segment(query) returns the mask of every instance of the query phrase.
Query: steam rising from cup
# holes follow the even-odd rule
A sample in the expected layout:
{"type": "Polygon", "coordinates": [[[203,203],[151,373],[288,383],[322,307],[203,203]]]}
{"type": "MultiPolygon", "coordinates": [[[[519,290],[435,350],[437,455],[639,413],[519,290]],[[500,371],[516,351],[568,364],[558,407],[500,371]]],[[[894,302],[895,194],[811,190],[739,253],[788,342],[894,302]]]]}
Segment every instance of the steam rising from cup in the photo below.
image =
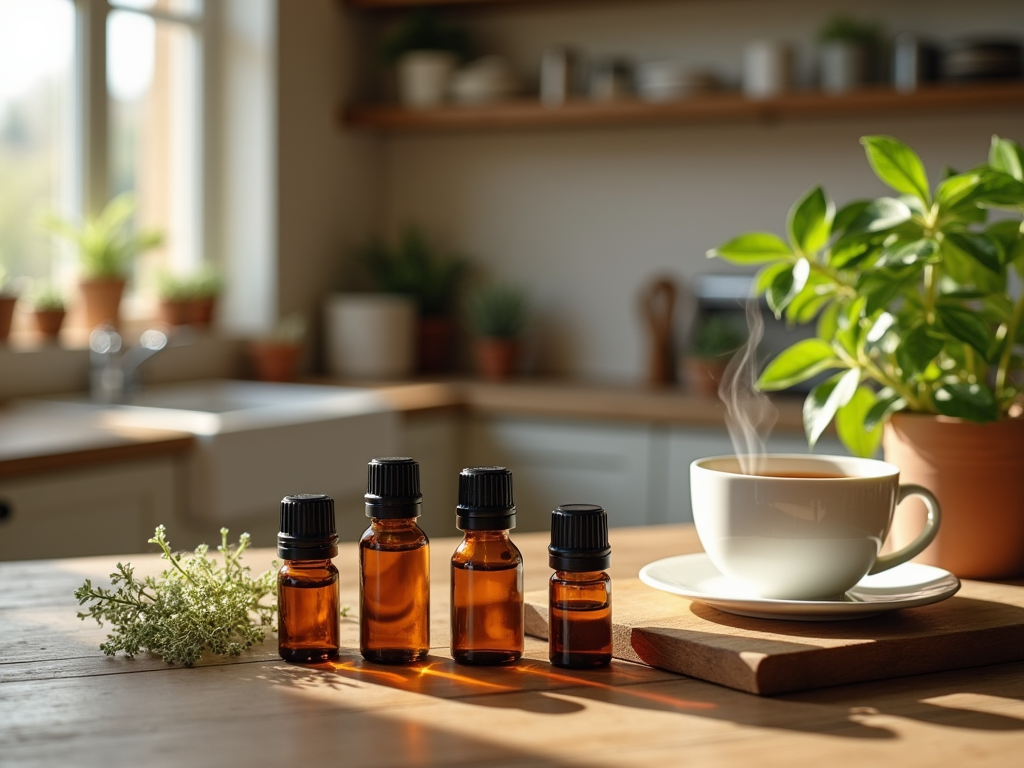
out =
{"type": "Polygon", "coordinates": [[[726,425],[743,474],[759,474],[765,456],[767,439],[777,420],[778,412],[767,396],[755,387],[759,372],[757,350],[764,328],[761,312],[756,298],[748,298],[746,305],[746,315],[749,335],[746,342],[731,359],[722,378],[718,393],[726,408],[726,425]]]}

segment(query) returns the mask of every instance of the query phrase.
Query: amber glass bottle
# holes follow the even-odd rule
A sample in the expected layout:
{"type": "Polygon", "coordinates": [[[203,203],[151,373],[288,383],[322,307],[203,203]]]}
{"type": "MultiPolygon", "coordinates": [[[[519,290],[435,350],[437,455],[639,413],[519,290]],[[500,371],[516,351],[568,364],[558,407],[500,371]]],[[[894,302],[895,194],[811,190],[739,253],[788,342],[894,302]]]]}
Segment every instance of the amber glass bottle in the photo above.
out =
{"type": "Polygon", "coordinates": [[[360,651],[366,660],[381,663],[408,663],[424,659],[429,651],[429,541],[415,521],[422,511],[418,463],[410,457],[375,458],[369,464],[365,514],[372,520],[359,543],[360,624],[360,651]]]}
{"type": "Polygon", "coordinates": [[[281,520],[278,538],[278,556],[285,561],[278,574],[278,640],[280,656],[287,661],[311,663],[337,658],[340,645],[338,571],[331,561],[338,551],[333,499],[321,494],[302,494],[285,497],[281,503],[281,520]]]}
{"type": "Polygon", "coordinates": [[[549,583],[549,659],[553,665],[570,668],[586,668],[603,666],[610,663],[612,655],[611,579],[604,571],[610,564],[610,547],[608,541],[607,515],[601,506],[587,504],[567,504],[559,507],[552,512],[549,564],[555,571],[549,583]]]}
{"type": "Polygon", "coordinates": [[[465,468],[460,475],[457,527],[465,532],[465,537],[452,556],[451,611],[452,656],[457,662],[473,665],[512,664],[521,658],[524,647],[523,568],[522,554],[509,538],[509,530],[515,526],[515,508],[513,500],[511,472],[503,467],[465,468]]]}

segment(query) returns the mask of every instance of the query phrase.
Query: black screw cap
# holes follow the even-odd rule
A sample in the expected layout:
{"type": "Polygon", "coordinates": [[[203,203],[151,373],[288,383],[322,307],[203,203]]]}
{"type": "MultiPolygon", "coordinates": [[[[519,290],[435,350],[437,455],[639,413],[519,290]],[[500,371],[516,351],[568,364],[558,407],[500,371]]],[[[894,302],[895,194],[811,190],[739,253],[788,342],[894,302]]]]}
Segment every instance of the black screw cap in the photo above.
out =
{"type": "Polygon", "coordinates": [[[513,498],[512,473],[506,467],[473,467],[462,469],[459,478],[459,499],[456,524],[460,530],[509,530],[516,526],[516,509],[513,498]]]}
{"type": "Polygon", "coordinates": [[[286,560],[318,560],[334,558],[338,553],[338,538],[335,525],[334,502],[332,498],[323,494],[299,494],[284,497],[281,502],[280,529],[278,536],[278,556],[286,560]]]}
{"type": "Polygon", "coordinates": [[[589,504],[564,504],[552,511],[551,522],[551,542],[549,548],[549,566],[555,570],[577,572],[604,570],[609,567],[611,549],[609,544],[607,514],[601,506],[589,504]]]}
{"type": "Polygon", "coordinates": [[[407,457],[381,457],[371,460],[368,465],[367,492],[364,497],[365,503],[365,513],[367,517],[382,519],[416,518],[421,514],[422,498],[420,490],[419,462],[407,457]]]}

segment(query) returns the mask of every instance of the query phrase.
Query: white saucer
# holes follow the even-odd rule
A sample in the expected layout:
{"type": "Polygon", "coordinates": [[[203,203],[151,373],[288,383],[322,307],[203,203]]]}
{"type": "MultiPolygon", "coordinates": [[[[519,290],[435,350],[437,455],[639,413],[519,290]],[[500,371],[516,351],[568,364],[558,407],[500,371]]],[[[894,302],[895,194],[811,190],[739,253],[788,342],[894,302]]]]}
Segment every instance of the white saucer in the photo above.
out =
{"type": "Polygon", "coordinates": [[[704,552],[667,558],[650,563],[640,570],[639,579],[651,587],[709,605],[722,611],[747,617],[807,621],[829,621],[863,618],[898,609],[935,603],[949,598],[959,590],[960,582],[954,575],[940,568],[916,563],[905,563],[873,576],[867,576],[839,599],[810,601],[759,598],[742,585],[723,576],[704,552]]]}

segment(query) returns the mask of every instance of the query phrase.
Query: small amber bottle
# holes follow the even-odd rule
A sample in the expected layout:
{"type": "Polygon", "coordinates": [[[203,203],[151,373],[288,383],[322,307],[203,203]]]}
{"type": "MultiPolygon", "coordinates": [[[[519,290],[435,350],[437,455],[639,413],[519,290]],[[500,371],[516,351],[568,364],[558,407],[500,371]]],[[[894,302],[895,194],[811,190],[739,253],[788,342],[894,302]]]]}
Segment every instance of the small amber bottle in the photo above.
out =
{"type": "Polygon", "coordinates": [[[592,668],[609,664],[612,656],[611,581],[605,570],[610,564],[607,517],[603,507],[587,504],[565,504],[552,511],[549,564],[555,571],[549,583],[549,659],[553,665],[570,668],[592,668]]]}
{"type": "Polygon", "coordinates": [[[460,663],[472,665],[513,664],[521,658],[524,646],[523,563],[521,553],[509,538],[509,530],[515,527],[516,511],[513,500],[511,472],[503,467],[466,468],[460,473],[459,496],[456,524],[466,535],[452,557],[451,602],[451,649],[453,658],[460,663]]]}
{"type": "Polygon", "coordinates": [[[421,513],[419,464],[410,457],[375,458],[369,463],[365,509],[372,522],[359,542],[360,629],[360,653],[369,661],[381,663],[408,663],[423,660],[429,653],[429,541],[415,520],[421,513]]]}
{"type": "Polygon", "coordinates": [[[287,661],[309,663],[326,661],[337,657],[340,646],[338,571],[331,561],[338,552],[333,499],[323,494],[301,494],[286,497],[281,501],[280,531],[278,535],[278,556],[285,560],[278,577],[278,640],[280,656],[287,661]]]}

